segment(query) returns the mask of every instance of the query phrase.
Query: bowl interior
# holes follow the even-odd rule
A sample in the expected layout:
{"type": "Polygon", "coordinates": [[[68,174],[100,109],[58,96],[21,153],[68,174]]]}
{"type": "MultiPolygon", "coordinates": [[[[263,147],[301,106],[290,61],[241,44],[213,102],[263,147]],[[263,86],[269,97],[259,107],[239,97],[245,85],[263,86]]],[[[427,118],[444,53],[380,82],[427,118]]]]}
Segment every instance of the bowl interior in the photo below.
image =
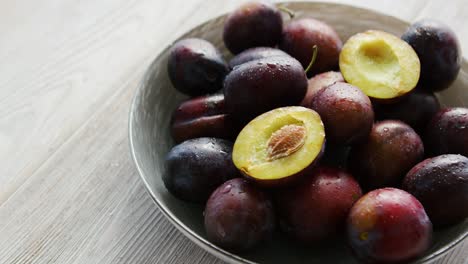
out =
{"type": "MultiPolygon", "coordinates": [[[[303,248],[277,234],[273,242],[261,246],[252,252],[240,255],[231,254],[213,245],[206,240],[203,225],[202,207],[181,201],[173,197],[165,188],[160,177],[164,168],[164,157],[173,144],[169,132],[169,123],[171,114],[179,102],[185,98],[172,87],[167,72],[167,64],[168,48],[165,48],[155,59],[148,70],[134,99],[131,110],[129,127],[131,145],[133,156],[140,174],[150,194],[166,215],[182,232],[199,245],[225,260],[232,262],[300,263],[307,259],[309,263],[354,263],[353,258],[341,238],[322,246],[303,248]]],[[[372,11],[339,4],[294,2],[281,4],[296,11],[297,17],[312,17],[327,22],[335,28],[344,42],[352,35],[370,29],[377,29],[386,31],[400,36],[409,25],[404,21],[372,11]]],[[[460,224],[441,231],[436,232],[432,248],[418,262],[424,262],[441,254],[467,236],[468,220],[460,224]]],[[[221,50],[227,58],[231,56],[224,46],[222,39],[222,28],[225,15],[211,20],[195,28],[180,38],[196,37],[208,40],[221,50]]],[[[438,95],[443,105],[454,106],[466,106],[468,102],[468,94],[465,89],[468,85],[468,63],[464,60],[458,79],[451,88],[438,95]]]]}

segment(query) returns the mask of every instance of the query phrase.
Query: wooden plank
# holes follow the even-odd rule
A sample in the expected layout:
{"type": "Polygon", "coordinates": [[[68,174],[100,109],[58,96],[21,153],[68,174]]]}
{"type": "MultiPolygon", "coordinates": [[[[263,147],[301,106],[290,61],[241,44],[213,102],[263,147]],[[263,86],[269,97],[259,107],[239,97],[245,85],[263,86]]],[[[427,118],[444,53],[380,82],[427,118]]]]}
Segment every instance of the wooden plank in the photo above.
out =
{"type": "Polygon", "coordinates": [[[62,146],[59,152],[52,156],[35,174],[0,210],[0,263],[125,263],[139,263],[155,261],[162,264],[177,259],[178,252],[187,252],[195,261],[207,258],[207,253],[192,244],[167,221],[157,209],[141,183],[129,156],[126,130],[121,128],[126,126],[129,102],[140,74],[135,74],[125,89],[120,89],[118,97],[107,104],[101,113],[87,122],[86,126],[79,130],[73,138],[62,146]],[[168,241],[162,247],[161,241],[168,241]]]}

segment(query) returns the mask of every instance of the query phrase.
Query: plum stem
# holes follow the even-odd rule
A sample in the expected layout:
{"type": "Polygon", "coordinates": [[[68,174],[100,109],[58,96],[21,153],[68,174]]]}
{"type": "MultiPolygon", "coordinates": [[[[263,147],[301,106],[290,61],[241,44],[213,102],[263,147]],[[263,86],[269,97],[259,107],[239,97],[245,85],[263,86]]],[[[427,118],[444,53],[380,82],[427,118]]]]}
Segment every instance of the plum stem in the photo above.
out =
{"type": "Polygon", "coordinates": [[[313,54],[311,60],[309,64],[305,70],[306,75],[307,74],[309,70],[310,70],[316,59],[318,53],[318,49],[317,45],[314,45],[313,48],[313,54]]]}
{"type": "Polygon", "coordinates": [[[295,12],[288,8],[284,6],[278,6],[278,8],[279,10],[284,12],[288,14],[290,16],[290,20],[291,19],[295,17],[295,12]]]}

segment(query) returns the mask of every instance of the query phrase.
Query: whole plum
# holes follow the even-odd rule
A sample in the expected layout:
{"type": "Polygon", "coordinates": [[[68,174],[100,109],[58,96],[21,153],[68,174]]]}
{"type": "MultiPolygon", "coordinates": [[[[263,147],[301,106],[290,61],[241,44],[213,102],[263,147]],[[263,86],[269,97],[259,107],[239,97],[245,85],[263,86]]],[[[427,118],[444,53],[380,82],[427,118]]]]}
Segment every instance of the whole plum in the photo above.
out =
{"type": "Polygon", "coordinates": [[[228,72],[228,67],[221,54],[210,42],[202,39],[192,38],[181,40],[175,43],[170,50],[168,61],[168,71],[170,79],[175,88],[179,91],[190,96],[197,96],[215,92],[221,89],[224,78],[228,72]]]}
{"type": "Polygon", "coordinates": [[[405,263],[417,257],[423,253],[429,248],[432,238],[432,225],[421,203],[413,196],[405,191],[393,188],[384,188],[369,192],[358,200],[351,209],[347,222],[347,233],[348,241],[357,258],[366,263],[405,263]]]}
{"type": "Polygon", "coordinates": [[[418,134],[410,127],[402,122],[394,120],[387,120],[375,123],[368,137],[364,142],[353,147],[350,154],[348,164],[351,171],[356,177],[364,189],[370,190],[382,187],[390,187],[399,186],[406,173],[416,164],[422,160],[424,156],[424,146],[418,134]]]}
{"type": "Polygon", "coordinates": [[[182,102],[172,114],[171,123],[171,134],[174,140],[178,143],[188,139],[202,137],[214,137],[234,140],[240,129],[238,124],[228,115],[226,113],[223,94],[211,95],[198,97],[182,102]]]}
{"type": "Polygon", "coordinates": [[[342,82],[337,82],[318,91],[311,101],[310,108],[316,111],[320,116],[325,126],[327,140],[335,144],[339,144],[350,145],[363,140],[368,136],[372,127],[374,120],[374,113],[370,99],[358,88],[349,84],[342,82]]]}
{"type": "Polygon", "coordinates": [[[444,108],[439,110],[433,117],[426,129],[426,133],[424,138],[427,151],[429,156],[434,156],[442,154],[460,154],[468,157],[468,108],[455,107],[453,108],[444,108]]]}
{"type": "Polygon", "coordinates": [[[344,230],[346,217],[354,202],[362,196],[360,187],[356,180],[348,173],[342,170],[329,167],[319,167],[307,178],[299,184],[277,192],[275,196],[279,217],[281,229],[294,238],[306,243],[315,243],[320,242],[329,238],[344,230]]]}
{"type": "Polygon", "coordinates": [[[249,2],[242,5],[235,10],[226,18],[223,31],[223,39],[226,46],[234,55],[249,48],[255,47],[268,46],[273,47],[280,41],[283,23],[281,13],[275,5],[266,1],[258,1],[256,2],[249,2]]]}
{"type": "Polygon", "coordinates": [[[215,244],[223,248],[236,251],[245,251],[257,246],[260,242],[268,240],[272,235],[276,223],[273,205],[271,201],[266,194],[246,179],[236,178],[226,182],[214,191],[207,202],[204,213],[204,219],[205,229],[209,240],[215,244]]]}
{"type": "Polygon", "coordinates": [[[315,75],[314,77],[308,80],[308,87],[307,92],[300,105],[306,107],[310,107],[311,102],[313,97],[317,94],[318,91],[337,82],[345,82],[343,77],[341,73],[339,72],[333,71],[329,71],[319,74],[315,75]]]}
{"type": "Polygon", "coordinates": [[[374,104],[375,113],[378,120],[393,119],[402,121],[411,126],[416,131],[419,133],[423,133],[427,125],[436,112],[440,109],[440,105],[438,100],[434,93],[425,91],[421,88],[405,96],[395,103],[388,104],[374,104]]]}
{"type": "Polygon", "coordinates": [[[226,77],[224,84],[224,90],[226,109],[228,113],[238,120],[242,120],[246,123],[255,117],[263,113],[273,109],[285,106],[298,105],[303,98],[307,90],[307,78],[301,65],[297,60],[291,57],[281,56],[269,57],[248,62],[240,65],[231,71],[226,77]]]}
{"type": "Polygon", "coordinates": [[[307,68],[311,60],[313,51],[312,47],[315,45],[318,47],[318,52],[317,57],[309,72],[311,76],[319,73],[336,69],[338,65],[339,55],[343,44],[337,33],[330,25],[318,20],[310,18],[304,18],[302,19],[294,20],[284,27],[281,43],[280,43],[279,47],[295,58],[300,61],[303,67],[307,68]]]}
{"type": "Polygon", "coordinates": [[[424,19],[411,25],[402,36],[402,39],[412,46],[419,58],[421,63],[421,73],[419,83],[422,87],[431,91],[438,91],[447,89],[456,78],[460,69],[462,58],[459,41],[455,33],[446,25],[438,21],[430,19],[424,19]]]}
{"type": "Polygon", "coordinates": [[[468,158],[460,155],[448,154],[427,159],[418,164],[409,171],[403,182],[403,188],[417,198],[423,205],[432,223],[436,226],[445,226],[457,223],[468,217],[468,158]]]}
{"type": "Polygon", "coordinates": [[[198,138],[188,140],[172,148],[166,158],[166,169],[162,177],[165,187],[175,196],[183,200],[194,202],[205,202],[213,191],[221,184],[230,179],[241,176],[239,172],[235,167],[232,161],[232,143],[226,140],[214,138],[198,138]]]}
{"type": "Polygon", "coordinates": [[[283,51],[282,50],[270,47],[257,47],[253,48],[250,48],[238,54],[232,58],[229,62],[229,67],[232,69],[237,66],[244,63],[255,60],[269,57],[282,56],[289,56],[289,54],[288,54],[283,51]]]}

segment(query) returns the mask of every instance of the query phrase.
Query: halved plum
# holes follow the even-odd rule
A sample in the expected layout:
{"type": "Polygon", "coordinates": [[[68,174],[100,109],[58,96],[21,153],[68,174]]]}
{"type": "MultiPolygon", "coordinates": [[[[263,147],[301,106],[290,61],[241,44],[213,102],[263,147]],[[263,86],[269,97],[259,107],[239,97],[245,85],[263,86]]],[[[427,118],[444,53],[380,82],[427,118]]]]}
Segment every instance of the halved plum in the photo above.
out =
{"type": "Polygon", "coordinates": [[[261,185],[266,186],[279,186],[289,183],[302,176],[310,173],[313,166],[319,159],[324,149],[325,137],[325,133],[324,126],[318,114],[314,111],[310,109],[298,106],[278,108],[263,114],[254,119],[248,124],[244,128],[239,134],[235,142],[233,150],[233,160],[235,165],[245,176],[254,180],[261,185]]]}
{"type": "Polygon", "coordinates": [[[340,69],[344,77],[347,82],[360,88],[364,93],[370,97],[378,99],[386,100],[402,96],[414,89],[418,82],[420,73],[420,62],[416,53],[409,44],[394,35],[382,31],[370,30],[352,36],[345,44],[340,54],[339,63],[340,69]]]}

